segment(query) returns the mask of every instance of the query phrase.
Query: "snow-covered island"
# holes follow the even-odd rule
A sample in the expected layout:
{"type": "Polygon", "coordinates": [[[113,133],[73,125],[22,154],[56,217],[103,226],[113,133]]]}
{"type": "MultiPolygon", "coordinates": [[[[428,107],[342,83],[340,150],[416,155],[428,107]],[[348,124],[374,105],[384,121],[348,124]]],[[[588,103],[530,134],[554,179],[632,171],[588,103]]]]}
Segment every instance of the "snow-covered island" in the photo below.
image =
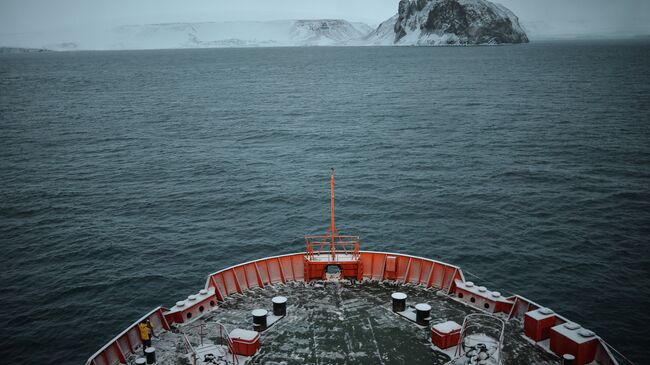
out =
{"type": "Polygon", "coordinates": [[[178,23],[133,25],[102,29],[79,31],[73,29],[53,32],[0,34],[0,46],[68,51],[73,50],[109,50],[199,48],[257,47],[327,46],[404,45],[426,46],[439,45],[465,45],[519,43],[527,43],[528,39],[516,16],[507,8],[486,0],[400,0],[396,15],[381,23],[375,30],[366,24],[337,19],[318,19],[302,20],[178,23]]]}

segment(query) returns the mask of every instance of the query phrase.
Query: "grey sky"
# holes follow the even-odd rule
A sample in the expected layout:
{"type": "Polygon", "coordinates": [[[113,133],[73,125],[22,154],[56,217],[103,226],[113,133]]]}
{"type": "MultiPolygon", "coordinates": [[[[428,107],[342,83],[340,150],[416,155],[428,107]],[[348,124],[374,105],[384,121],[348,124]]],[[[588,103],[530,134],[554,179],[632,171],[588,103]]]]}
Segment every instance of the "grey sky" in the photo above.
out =
{"type": "MultiPolygon", "coordinates": [[[[376,25],[396,13],[398,0],[197,0],[187,1],[151,0],[0,0],[0,33],[11,33],[55,30],[65,28],[80,28],[132,24],[209,21],[248,20],[268,20],[308,18],[341,18],[376,25]]],[[[499,2],[509,8],[518,15],[525,27],[534,33],[547,34],[650,34],[650,0],[500,0],[499,2]]]]}

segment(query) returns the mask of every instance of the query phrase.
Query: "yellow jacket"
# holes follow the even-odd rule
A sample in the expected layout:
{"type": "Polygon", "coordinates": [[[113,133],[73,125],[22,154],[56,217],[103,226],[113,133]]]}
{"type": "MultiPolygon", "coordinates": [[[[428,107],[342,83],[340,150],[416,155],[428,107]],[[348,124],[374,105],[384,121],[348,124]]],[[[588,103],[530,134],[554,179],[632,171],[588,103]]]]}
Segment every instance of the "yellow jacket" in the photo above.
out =
{"type": "Polygon", "coordinates": [[[153,331],[153,327],[149,324],[143,323],[139,323],[138,326],[141,340],[149,340],[152,332],[153,331]]]}

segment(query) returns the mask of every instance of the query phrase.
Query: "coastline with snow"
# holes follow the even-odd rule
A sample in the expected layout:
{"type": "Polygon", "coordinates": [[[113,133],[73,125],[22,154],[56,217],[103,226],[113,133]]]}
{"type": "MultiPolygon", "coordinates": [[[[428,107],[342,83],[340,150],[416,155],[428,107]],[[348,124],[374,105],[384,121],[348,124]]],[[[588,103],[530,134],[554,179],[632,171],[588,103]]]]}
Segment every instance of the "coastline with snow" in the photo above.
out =
{"type": "Polygon", "coordinates": [[[261,21],[241,21],[129,25],[110,28],[81,31],[76,29],[70,29],[48,32],[0,34],[0,46],[16,48],[27,48],[60,51],[213,48],[324,46],[430,46],[453,45],[485,45],[529,42],[517,18],[511,11],[500,5],[484,0],[401,0],[396,14],[375,28],[360,22],[352,22],[342,19],[312,19],[261,21]]]}

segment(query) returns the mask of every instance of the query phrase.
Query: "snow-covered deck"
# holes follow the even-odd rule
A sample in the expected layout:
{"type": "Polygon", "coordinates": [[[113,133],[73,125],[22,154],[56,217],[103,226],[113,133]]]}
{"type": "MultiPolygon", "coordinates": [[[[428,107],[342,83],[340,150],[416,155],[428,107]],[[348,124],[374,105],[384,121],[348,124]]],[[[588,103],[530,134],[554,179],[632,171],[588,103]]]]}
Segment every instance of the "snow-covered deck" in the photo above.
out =
{"type": "MultiPolygon", "coordinates": [[[[272,309],[272,297],[279,295],[287,297],[287,316],[262,333],[260,351],[247,363],[254,364],[347,364],[352,363],[385,364],[401,363],[416,364],[443,364],[450,360],[446,356],[431,350],[429,328],[425,329],[391,312],[391,292],[400,291],[408,295],[407,304],[426,303],[432,307],[431,313],[432,325],[450,320],[461,323],[467,314],[476,313],[476,309],[451,299],[437,289],[370,281],[353,283],[346,281],[340,283],[313,281],[309,283],[294,282],[283,284],[276,284],[250,290],[243,294],[232,295],[218,306],[190,322],[178,326],[172,331],[165,331],[152,340],[158,355],[158,364],[191,364],[187,351],[186,337],[193,348],[201,348],[201,330],[203,334],[203,347],[219,343],[216,323],[222,323],[229,332],[236,328],[253,329],[251,311],[258,308],[272,309]]],[[[507,325],[504,353],[504,364],[560,364],[558,359],[526,341],[523,337],[520,323],[513,321],[507,325]]],[[[135,356],[128,359],[128,364],[134,364],[135,356]]]]}
{"type": "MultiPolygon", "coordinates": [[[[272,316],[267,317],[268,330],[261,335],[261,351],[252,358],[252,363],[329,363],[403,363],[444,364],[448,357],[430,350],[430,332],[391,311],[391,292],[404,292],[408,294],[407,304],[426,303],[431,306],[431,325],[451,320],[460,323],[467,314],[483,311],[507,318],[503,364],[556,364],[560,359],[549,353],[548,340],[535,343],[522,332],[524,314],[543,306],[520,296],[506,297],[479,287],[476,293],[486,293],[486,299],[466,289],[467,284],[459,267],[420,257],[388,252],[360,251],[358,263],[341,262],[336,264],[352,282],[323,283],[321,272],[328,263],[320,262],[315,273],[304,252],[264,258],[229,267],[209,275],[204,289],[177,303],[171,310],[159,306],[141,319],[149,318],[161,337],[153,341],[159,348],[158,364],[191,364],[191,358],[184,355],[191,349],[196,353],[215,343],[216,335],[200,335],[201,331],[214,332],[220,322],[227,326],[220,332],[228,332],[235,328],[252,329],[252,309],[262,308],[270,311],[273,305],[271,298],[278,295],[287,297],[287,316],[283,318],[272,316]]],[[[88,358],[87,365],[110,365],[135,362],[133,353],[142,354],[136,321],[88,358]]],[[[619,358],[605,342],[597,337],[595,361],[602,364],[612,364],[619,358]]],[[[569,322],[566,318],[556,315],[558,323],[569,322]]]]}

